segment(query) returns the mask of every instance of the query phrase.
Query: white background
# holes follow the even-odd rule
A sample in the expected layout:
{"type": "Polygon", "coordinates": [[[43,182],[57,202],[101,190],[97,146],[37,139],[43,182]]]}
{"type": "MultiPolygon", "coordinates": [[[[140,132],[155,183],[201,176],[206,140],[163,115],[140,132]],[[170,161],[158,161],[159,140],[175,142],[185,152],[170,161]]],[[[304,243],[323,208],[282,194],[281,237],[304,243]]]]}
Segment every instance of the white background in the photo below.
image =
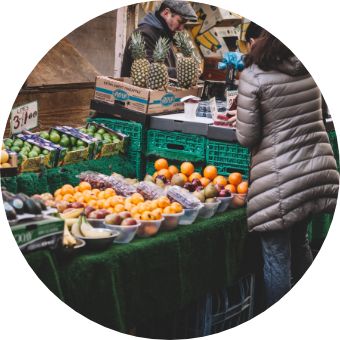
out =
{"type": "MultiPolygon", "coordinates": [[[[0,1],[1,60],[0,65],[1,85],[1,136],[10,110],[22,84],[38,62],[60,39],[90,19],[123,5],[130,5],[133,1],[102,0],[90,1],[60,0],[56,1],[36,0],[0,1]]],[[[12,236],[3,212],[1,208],[0,239],[0,339],[67,339],[76,338],[105,340],[114,337],[127,337],[89,321],[58,300],[40,281],[28,265],[19,251],[12,236]]],[[[321,89],[328,104],[336,126],[339,126],[339,43],[339,11],[334,0],[319,1],[305,0],[263,1],[259,0],[217,1],[206,2],[233,11],[251,19],[270,31],[288,45],[305,64],[321,89]]],[[[311,268],[295,288],[285,297],[268,311],[239,327],[214,336],[214,338],[243,339],[247,337],[254,339],[331,339],[338,338],[330,334],[339,334],[340,281],[339,258],[340,241],[338,225],[339,217],[338,208],[335,219],[322,249],[311,268]]]]}

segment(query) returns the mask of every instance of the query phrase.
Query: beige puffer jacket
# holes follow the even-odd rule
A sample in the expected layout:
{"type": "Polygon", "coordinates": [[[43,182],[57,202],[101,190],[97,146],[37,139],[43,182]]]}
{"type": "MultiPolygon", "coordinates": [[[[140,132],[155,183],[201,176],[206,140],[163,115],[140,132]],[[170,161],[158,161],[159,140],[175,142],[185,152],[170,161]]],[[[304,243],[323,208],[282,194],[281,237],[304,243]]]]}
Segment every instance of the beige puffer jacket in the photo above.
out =
{"type": "Polygon", "coordinates": [[[339,174],[336,169],[336,163],[322,117],[321,102],[321,94],[314,81],[297,58],[293,57],[290,61],[280,65],[279,70],[267,71],[261,70],[257,65],[253,65],[243,71],[240,78],[236,130],[238,140],[240,144],[249,148],[252,153],[247,211],[248,219],[248,229],[258,231],[267,231],[284,229],[314,213],[334,211],[337,199],[339,180],[339,174]]]}

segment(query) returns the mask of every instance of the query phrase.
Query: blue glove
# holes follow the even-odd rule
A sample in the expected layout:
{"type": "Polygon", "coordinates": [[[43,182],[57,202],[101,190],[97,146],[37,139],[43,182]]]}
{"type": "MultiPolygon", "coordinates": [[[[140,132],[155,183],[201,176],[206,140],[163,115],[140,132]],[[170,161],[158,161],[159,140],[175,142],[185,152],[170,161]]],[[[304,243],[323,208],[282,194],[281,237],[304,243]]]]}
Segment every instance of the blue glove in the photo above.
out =
{"type": "Polygon", "coordinates": [[[218,69],[223,70],[227,68],[227,66],[232,65],[235,70],[242,71],[244,68],[244,64],[243,59],[244,55],[242,53],[238,52],[227,52],[225,53],[224,53],[222,61],[218,63],[218,69]]]}

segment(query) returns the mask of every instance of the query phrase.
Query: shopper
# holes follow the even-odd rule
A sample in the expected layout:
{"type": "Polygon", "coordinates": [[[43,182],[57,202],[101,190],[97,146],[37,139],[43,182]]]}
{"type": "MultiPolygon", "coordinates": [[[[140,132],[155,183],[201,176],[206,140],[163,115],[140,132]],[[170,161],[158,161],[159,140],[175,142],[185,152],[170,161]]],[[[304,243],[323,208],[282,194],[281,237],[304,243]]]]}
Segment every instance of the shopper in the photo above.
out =
{"type": "Polygon", "coordinates": [[[264,30],[259,38],[254,42],[250,52],[245,59],[245,69],[240,76],[236,128],[237,138],[241,145],[249,148],[251,152],[250,179],[247,210],[248,230],[260,233],[264,266],[264,282],[267,307],[271,306],[290,290],[292,284],[291,275],[295,284],[300,279],[313,261],[307,237],[307,227],[313,213],[333,212],[337,201],[339,178],[333,153],[322,118],[321,101],[321,94],[316,84],[303,65],[286,46],[269,33],[264,30]]]}
{"type": "MultiPolygon", "coordinates": [[[[148,13],[138,26],[137,30],[141,32],[146,44],[147,58],[151,61],[154,48],[159,38],[162,37],[168,38],[170,42],[170,49],[165,62],[169,69],[169,76],[176,79],[176,57],[173,48],[173,41],[175,33],[184,29],[184,26],[187,21],[197,21],[197,17],[195,12],[191,6],[187,1],[164,0],[161,4],[158,10],[153,13],[148,13]]],[[[126,45],[124,53],[121,74],[122,77],[129,77],[133,62],[130,47],[131,36],[126,45]]]]}

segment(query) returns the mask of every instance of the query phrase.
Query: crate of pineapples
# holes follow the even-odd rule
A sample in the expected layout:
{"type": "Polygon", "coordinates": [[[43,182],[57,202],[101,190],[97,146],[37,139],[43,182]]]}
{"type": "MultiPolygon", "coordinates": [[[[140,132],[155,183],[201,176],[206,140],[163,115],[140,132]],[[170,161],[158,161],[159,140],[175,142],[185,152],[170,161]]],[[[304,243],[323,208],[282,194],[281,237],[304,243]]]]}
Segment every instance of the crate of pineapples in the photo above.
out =
{"type": "Polygon", "coordinates": [[[170,80],[168,74],[168,68],[165,64],[165,59],[170,48],[168,39],[162,37],[157,41],[153,54],[153,60],[151,63],[146,57],[145,43],[141,34],[138,31],[132,34],[130,45],[133,61],[130,78],[113,78],[106,76],[98,76],[96,79],[96,86],[94,99],[112,104],[119,104],[128,109],[146,114],[156,114],[183,111],[184,105],[179,99],[191,95],[200,97],[203,91],[203,85],[198,84],[198,63],[193,54],[193,48],[189,39],[186,34],[182,32],[178,32],[175,37],[176,45],[182,56],[177,62],[177,81],[170,80]]]}

